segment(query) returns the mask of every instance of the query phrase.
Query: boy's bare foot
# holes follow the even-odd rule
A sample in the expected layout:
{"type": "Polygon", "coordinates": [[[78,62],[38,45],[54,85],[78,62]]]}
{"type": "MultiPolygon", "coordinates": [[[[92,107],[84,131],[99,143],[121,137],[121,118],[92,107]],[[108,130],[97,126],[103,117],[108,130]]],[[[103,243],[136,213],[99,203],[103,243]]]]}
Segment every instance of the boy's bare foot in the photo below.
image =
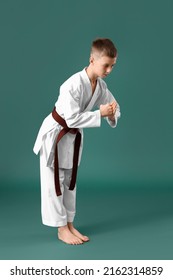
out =
{"type": "Polygon", "coordinates": [[[68,221],[68,225],[67,223],[69,229],[71,233],[75,235],[75,236],[79,238],[83,241],[85,242],[89,241],[89,238],[88,237],[81,234],[78,230],[74,228],[73,223],[69,223],[68,221]]]}
{"type": "Polygon", "coordinates": [[[75,235],[70,231],[68,226],[67,225],[65,226],[59,227],[58,230],[58,238],[62,241],[68,244],[74,245],[78,245],[83,244],[83,242],[80,238],[75,235]]]}

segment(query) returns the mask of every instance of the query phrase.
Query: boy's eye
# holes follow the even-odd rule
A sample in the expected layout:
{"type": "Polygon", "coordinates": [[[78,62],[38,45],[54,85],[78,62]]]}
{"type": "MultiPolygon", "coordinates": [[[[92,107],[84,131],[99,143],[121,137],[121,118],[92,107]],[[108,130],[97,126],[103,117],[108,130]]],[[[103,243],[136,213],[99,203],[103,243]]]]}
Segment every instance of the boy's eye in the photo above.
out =
{"type": "MultiPolygon", "coordinates": [[[[105,63],[104,67],[107,68],[110,66],[110,65],[106,64],[105,63]]],[[[112,68],[114,67],[114,63],[112,66],[111,64],[111,69],[112,68]]]]}

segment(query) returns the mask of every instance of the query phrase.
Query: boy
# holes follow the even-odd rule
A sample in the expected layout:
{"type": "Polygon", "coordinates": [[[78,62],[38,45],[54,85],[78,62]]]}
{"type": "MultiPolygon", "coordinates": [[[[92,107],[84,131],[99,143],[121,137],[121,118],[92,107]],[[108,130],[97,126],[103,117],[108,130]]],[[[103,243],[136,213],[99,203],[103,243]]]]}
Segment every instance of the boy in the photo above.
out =
{"type": "Polygon", "coordinates": [[[51,114],[45,118],[39,132],[35,144],[34,151],[37,155],[40,151],[41,194],[41,198],[42,220],[43,224],[58,228],[58,238],[68,244],[81,244],[90,240],[74,228],[73,221],[75,216],[76,190],[76,183],[77,168],[80,162],[83,143],[83,128],[90,127],[99,127],[101,124],[101,117],[105,117],[111,127],[116,127],[117,121],[120,116],[120,109],[118,104],[108,89],[106,83],[101,79],[106,77],[111,71],[116,62],[117,56],[117,51],[111,40],[103,38],[95,40],[92,44],[89,65],[81,71],[73,75],[61,85],[59,97],[51,114]],[[90,111],[96,106],[99,108],[94,111],[90,111]]]}

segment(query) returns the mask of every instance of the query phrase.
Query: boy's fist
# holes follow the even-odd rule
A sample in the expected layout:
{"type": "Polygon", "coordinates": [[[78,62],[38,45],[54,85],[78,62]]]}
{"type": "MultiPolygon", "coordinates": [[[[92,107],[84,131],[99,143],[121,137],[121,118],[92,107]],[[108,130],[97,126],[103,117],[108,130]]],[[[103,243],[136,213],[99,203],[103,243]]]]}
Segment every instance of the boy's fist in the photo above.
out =
{"type": "Polygon", "coordinates": [[[114,101],[112,102],[104,105],[100,105],[100,112],[102,117],[113,117],[115,113],[116,109],[116,102],[114,101]]]}
{"type": "Polygon", "coordinates": [[[106,104],[104,105],[100,105],[100,112],[102,117],[104,117],[111,116],[113,112],[112,110],[112,106],[110,104],[106,104]]]}
{"type": "Polygon", "coordinates": [[[111,103],[109,104],[112,106],[113,116],[115,114],[117,105],[116,101],[114,101],[111,103]]]}

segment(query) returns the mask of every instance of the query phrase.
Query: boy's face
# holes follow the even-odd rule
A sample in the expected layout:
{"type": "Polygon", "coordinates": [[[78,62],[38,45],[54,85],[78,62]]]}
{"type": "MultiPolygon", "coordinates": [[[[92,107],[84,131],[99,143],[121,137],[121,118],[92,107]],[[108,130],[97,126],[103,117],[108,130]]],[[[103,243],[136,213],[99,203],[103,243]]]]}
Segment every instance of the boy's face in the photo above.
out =
{"type": "Polygon", "coordinates": [[[106,56],[97,54],[93,54],[90,59],[90,63],[92,64],[94,74],[98,77],[105,78],[112,70],[116,62],[117,57],[113,58],[106,56]]]}

